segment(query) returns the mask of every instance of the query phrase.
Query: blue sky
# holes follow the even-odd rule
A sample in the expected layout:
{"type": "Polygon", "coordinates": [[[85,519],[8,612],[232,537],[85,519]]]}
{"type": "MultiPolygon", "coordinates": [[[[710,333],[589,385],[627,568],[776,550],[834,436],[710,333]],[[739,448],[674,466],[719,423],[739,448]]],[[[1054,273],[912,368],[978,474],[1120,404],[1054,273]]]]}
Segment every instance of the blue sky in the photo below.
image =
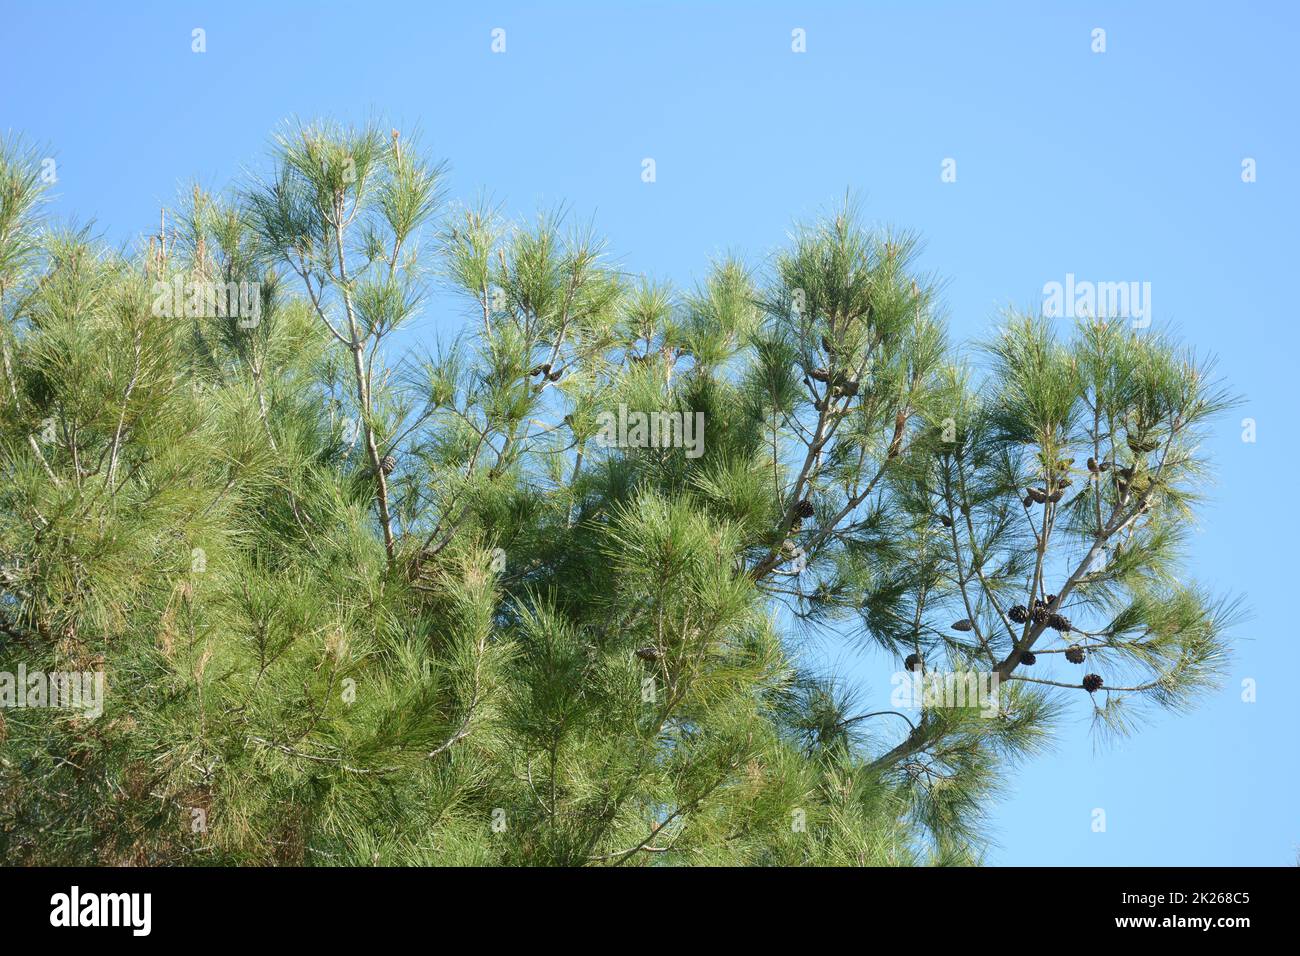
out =
{"type": "MultiPolygon", "coordinates": [[[[992,814],[997,844],[988,861],[1009,864],[1294,864],[1299,846],[1300,640],[1285,601],[1295,575],[1297,434],[1297,311],[1290,295],[1296,272],[1300,147],[1295,101],[1300,12],[1288,3],[932,3],[772,4],[750,3],[557,4],[306,3],[10,4],[0,75],[0,125],[45,145],[59,165],[54,215],[97,222],[105,237],[124,242],[156,226],[158,212],[192,179],[219,189],[264,156],[268,134],[289,115],[359,120],[376,113],[401,130],[422,129],[426,149],[451,163],[450,194],[467,199],[486,189],[519,216],[563,202],[598,226],[625,267],[686,285],[705,274],[710,257],[736,251],[757,264],[783,240],[789,226],[854,189],[871,220],[918,230],[927,239],[921,266],[941,276],[954,340],[982,337],[1004,306],[1037,307],[1044,282],[1079,279],[1151,282],[1153,316],[1220,360],[1221,371],[1248,403],[1221,423],[1210,445],[1220,471],[1197,535],[1190,573],[1221,591],[1247,594],[1251,609],[1227,684],[1190,715],[1165,715],[1129,741],[1094,752],[1082,706],[1050,754],[1019,769],[992,814]],[[1257,420],[1257,442],[1241,441],[1241,418],[1257,420]],[[190,52],[193,28],[206,30],[207,53],[190,52]],[[1257,681],[1257,703],[1241,702],[1241,680],[1257,681]],[[505,29],[506,53],[491,53],[492,29],[505,29]],[[657,182],[641,182],[643,158],[656,160],[657,182]],[[1094,807],[1106,809],[1107,832],[1091,831],[1094,807]],[[940,182],[944,159],[956,160],[957,182],[940,182]],[[806,30],[806,53],[791,52],[793,29],[806,30]],[[1256,160],[1257,182],[1241,181],[1244,158],[1256,160]],[[1091,52],[1093,29],[1106,30],[1106,52],[1091,52]]],[[[435,300],[417,334],[453,331],[462,318],[454,301],[435,300]]],[[[876,686],[891,665],[830,652],[876,686]]]]}

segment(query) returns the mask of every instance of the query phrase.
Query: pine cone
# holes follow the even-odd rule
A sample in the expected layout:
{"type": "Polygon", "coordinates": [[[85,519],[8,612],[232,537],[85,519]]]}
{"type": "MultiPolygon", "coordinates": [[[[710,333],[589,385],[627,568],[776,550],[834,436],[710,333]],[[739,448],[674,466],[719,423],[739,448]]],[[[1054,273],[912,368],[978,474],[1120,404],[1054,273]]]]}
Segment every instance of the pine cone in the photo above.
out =
{"type": "Polygon", "coordinates": [[[391,455],[386,455],[381,459],[380,468],[384,475],[389,475],[395,470],[397,463],[396,458],[391,455]]]}
{"type": "Polygon", "coordinates": [[[1071,645],[1065,652],[1065,659],[1069,662],[1075,664],[1082,664],[1085,659],[1085,652],[1083,648],[1078,645],[1071,645]]]}
{"type": "Polygon", "coordinates": [[[532,376],[549,376],[551,369],[551,365],[545,363],[536,366],[530,370],[529,375],[532,376]]]}
{"type": "Polygon", "coordinates": [[[1043,504],[1048,500],[1048,494],[1045,489],[1031,487],[1027,489],[1027,495],[1034,503],[1043,504]]]}
{"type": "Polygon", "coordinates": [[[1082,687],[1091,694],[1099,690],[1103,687],[1103,680],[1099,675],[1093,674],[1088,674],[1083,678],[1082,687]]]}
{"type": "Polygon", "coordinates": [[[1048,616],[1047,623],[1050,628],[1062,633],[1066,633],[1072,630],[1071,623],[1068,618],[1058,613],[1053,613],[1048,616]]]}
{"type": "Polygon", "coordinates": [[[828,382],[830,378],[830,373],[824,368],[816,367],[808,371],[809,376],[816,381],[824,383],[828,382]]]}
{"type": "Polygon", "coordinates": [[[945,515],[935,515],[945,528],[951,528],[953,525],[952,519],[945,515]]]}
{"type": "Polygon", "coordinates": [[[1028,610],[1025,606],[1017,604],[1011,608],[1008,613],[1009,618],[1015,623],[1022,624],[1028,620],[1028,610]]]}
{"type": "Polygon", "coordinates": [[[797,504],[795,511],[796,518],[803,519],[814,517],[815,512],[814,507],[809,499],[805,499],[797,504]]]}
{"type": "Polygon", "coordinates": [[[1019,664],[1026,666],[1033,666],[1036,662],[1036,656],[1031,650],[1024,650],[1020,652],[1019,659],[1019,664]]]}
{"type": "Polygon", "coordinates": [[[547,378],[551,381],[558,381],[561,377],[561,370],[554,370],[547,375],[547,378]]]}
{"type": "Polygon", "coordinates": [[[1099,473],[1100,469],[1094,457],[1089,457],[1086,462],[1086,465],[1089,471],[1094,474],[1099,473]]]}
{"type": "Polygon", "coordinates": [[[652,662],[658,660],[658,651],[652,647],[642,647],[635,651],[636,656],[642,660],[652,662]]]}
{"type": "Polygon", "coordinates": [[[906,669],[910,671],[918,671],[923,665],[923,659],[917,654],[913,653],[908,655],[904,662],[906,669]]]}
{"type": "Polygon", "coordinates": [[[967,632],[973,630],[973,623],[968,619],[962,619],[955,622],[951,625],[952,629],[963,632],[967,632]]]}

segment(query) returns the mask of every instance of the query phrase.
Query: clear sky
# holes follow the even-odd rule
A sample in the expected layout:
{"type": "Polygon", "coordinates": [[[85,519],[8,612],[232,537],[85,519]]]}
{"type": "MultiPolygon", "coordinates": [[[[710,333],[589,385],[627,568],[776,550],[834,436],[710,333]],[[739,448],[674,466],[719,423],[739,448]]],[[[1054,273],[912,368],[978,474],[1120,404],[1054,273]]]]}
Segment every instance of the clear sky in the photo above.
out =
{"type": "MultiPolygon", "coordinates": [[[[1081,705],[1051,754],[1018,769],[993,812],[995,864],[1295,864],[1300,843],[1300,640],[1288,602],[1296,580],[1298,415],[1296,272],[1300,154],[1297,108],[1300,7],[1290,3],[759,3],[605,4],[275,3],[4,3],[0,40],[0,126],[42,143],[57,162],[55,216],[96,221],[105,237],[124,242],[156,226],[158,212],[192,179],[219,189],[263,158],[269,133],[287,116],[363,119],[374,114],[402,130],[421,128],[427,149],[451,163],[450,194],[467,200],[486,189],[519,216],[562,202],[600,227],[623,266],[686,285],[705,274],[710,257],[733,250],[760,264],[790,227],[854,189],[872,220],[918,230],[927,240],[921,266],[942,276],[954,340],[982,337],[1005,305],[1036,308],[1047,281],[1150,281],[1152,315],[1221,360],[1221,372],[1248,400],[1221,423],[1211,444],[1220,475],[1197,535],[1191,573],[1219,590],[1245,594],[1252,609],[1227,684],[1189,716],[1165,715],[1130,741],[1095,752],[1081,705]],[[1242,442],[1241,418],[1257,420],[1257,442],[1242,442]],[[193,28],[206,30],[206,53],[191,52],[193,28]],[[806,53],[792,52],[792,30],[806,30],[806,53]],[[656,182],[642,182],[642,159],[656,160],[656,182]],[[1093,833],[1091,812],[1105,809],[1107,832],[1093,833]],[[943,160],[956,160],[956,182],[941,182],[943,160]],[[505,30],[506,52],[492,53],[493,29],[505,30]],[[1241,701],[1246,678],[1257,682],[1257,702],[1241,701]],[[1105,29],[1105,53],[1093,53],[1093,29],[1105,29]],[[1255,160],[1257,182],[1242,182],[1245,158],[1255,160]]],[[[866,701],[887,701],[889,664],[829,650],[865,680],[866,701]]],[[[454,302],[434,301],[416,334],[453,331],[463,318],[454,302]]]]}

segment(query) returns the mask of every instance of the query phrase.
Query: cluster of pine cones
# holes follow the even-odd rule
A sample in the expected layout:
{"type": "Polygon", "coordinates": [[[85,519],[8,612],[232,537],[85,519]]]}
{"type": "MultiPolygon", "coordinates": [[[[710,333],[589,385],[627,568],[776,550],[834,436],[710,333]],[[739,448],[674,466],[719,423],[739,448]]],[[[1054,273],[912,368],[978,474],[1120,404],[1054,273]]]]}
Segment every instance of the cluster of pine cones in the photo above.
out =
{"type": "Polygon", "coordinates": [[[1030,487],[1026,489],[1027,493],[1021,503],[1027,508],[1032,504],[1058,503],[1064,494],[1063,488],[1071,484],[1071,479],[1062,477],[1058,480],[1056,490],[1050,491],[1045,488],[1030,487]]]}
{"type": "MultiPolygon", "coordinates": [[[[1087,461],[1087,467],[1093,478],[1113,469],[1112,476],[1121,494],[1125,493],[1139,469],[1136,463],[1129,466],[1121,466],[1109,461],[1098,462],[1090,456],[1087,461]]],[[[1139,450],[1148,451],[1156,446],[1152,443],[1144,443],[1135,447],[1134,441],[1130,438],[1130,446],[1137,455],[1139,450]]]]}
{"type": "MultiPolygon", "coordinates": [[[[1056,600],[1057,595],[1049,595],[1044,599],[1034,599],[1032,617],[1035,624],[1046,622],[1047,626],[1059,632],[1065,633],[1072,631],[1072,625],[1068,618],[1058,613],[1049,613],[1048,607],[1056,600]]],[[[1023,605],[1017,604],[1009,610],[1008,615],[1013,622],[1022,624],[1029,620],[1031,614],[1030,610],[1023,605]]]]}
{"type": "MultiPolygon", "coordinates": [[[[1032,612],[1023,605],[1015,605],[1008,611],[1008,616],[1013,622],[1022,624],[1029,620],[1031,613],[1035,624],[1046,622],[1047,626],[1065,634],[1073,630],[1070,621],[1058,613],[1049,613],[1048,607],[1057,599],[1057,595],[1047,595],[1044,600],[1034,599],[1032,612]]],[[[1064,652],[1065,659],[1072,664],[1083,664],[1086,658],[1086,652],[1079,644],[1071,644],[1064,652]]],[[[1103,688],[1104,684],[1103,680],[1098,674],[1086,674],[1081,685],[1090,695],[1103,688]]],[[[1037,657],[1031,650],[1020,651],[1019,663],[1026,666],[1033,665],[1037,657]]]]}
{"type": "Polygon", "coordinates": [[[558,381],[561,377],[561,372],[558,370],[553,370],[549,363],[544,363],[536,366],[529,371],[529,376],[541,376],[545,379],[552,381],[558,381]]]}
{"type": "MultiPolygon", "coordinates": [[[[1055,613],[1049,614],[1047,609],[1057,596],[1049,594],[1045,600],[1035,600],[1033,613],[1036,624],[1046,619],[1048,626],[1060,632],[1068,632],[1072,629],[1067,618],[1055,613]]],[[[1072,664],[1083,664],[1086,658],[1086,651],[1079,644],[1071,644],[1064,652],[1065,659],[1072,664]]],[[[1104,687],[1103,679],[1097,674],[1087,674],[1082,681],[1082,687],[1091,694],[1104,687]]],[[[1025,623],[1029,617],[1029,610],[1022,605],[1016,605],[1007,614],[1015,623],[1025,623]]],[[[1023,666],[1033,666],[1037,658],[1033,651],[1027,649],[1018,652],[1018,663],[1023,666]]],[[[923,659],[918,654],[909,654],[904,662],[907,670],[917,670],[923,666],[923,659]]],[[[968,619],[960,619],[950,626],[957,631],[971,631],[974,624],[968,619]]]]}

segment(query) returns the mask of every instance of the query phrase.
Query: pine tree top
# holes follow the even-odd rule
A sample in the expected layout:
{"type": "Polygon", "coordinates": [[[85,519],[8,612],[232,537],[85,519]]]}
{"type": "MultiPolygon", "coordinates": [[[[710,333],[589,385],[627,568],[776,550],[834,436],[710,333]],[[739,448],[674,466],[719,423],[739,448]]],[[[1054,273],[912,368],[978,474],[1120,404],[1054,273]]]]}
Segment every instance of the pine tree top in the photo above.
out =
{"type": "Polygon", "coordinates": [[[1210,465],[1202,441],[1215,416],[1235,403],[1206,362],[1161,330],[1010,315],[976,352],[949,344],[933,280],[916,272],[914,236],[865,228],[851,203],[797,229],[766,271],[725,259],[690,291],[628,276],[593,232],[556,213],[515,224],[490,205],[452,205],[416,137],[320,122],[286,127],[275,139],[270,170],[220,197],[194,187],[135,254],[44,223],[34,154],[13,141],[0,147],[0,671],[104,673],[103,717],[38,707],[0,709],[0,858],[13,861],[598,864],[895,864],[975,861],[984,842],[981,811],[1016,761],[1038,749],[1070,709],[1089,708],[1103,731],[1132,731],[1145,709],[1186,707],[1220,675],[1239,605],[1185,579],[1185,550],[1210,465]],[[889,701],[895,687],[853,686],[807,667],[802,638],[814,631],[849,634],[863,653],[884,653],[925,697],[905,713],[889,701]],[[474,314],[453,345],[399,355],[389,337],[421,312],[431,282],[452,283],[474,314]],[[950,698],[969,676],[975,697],[950,698]]]}

